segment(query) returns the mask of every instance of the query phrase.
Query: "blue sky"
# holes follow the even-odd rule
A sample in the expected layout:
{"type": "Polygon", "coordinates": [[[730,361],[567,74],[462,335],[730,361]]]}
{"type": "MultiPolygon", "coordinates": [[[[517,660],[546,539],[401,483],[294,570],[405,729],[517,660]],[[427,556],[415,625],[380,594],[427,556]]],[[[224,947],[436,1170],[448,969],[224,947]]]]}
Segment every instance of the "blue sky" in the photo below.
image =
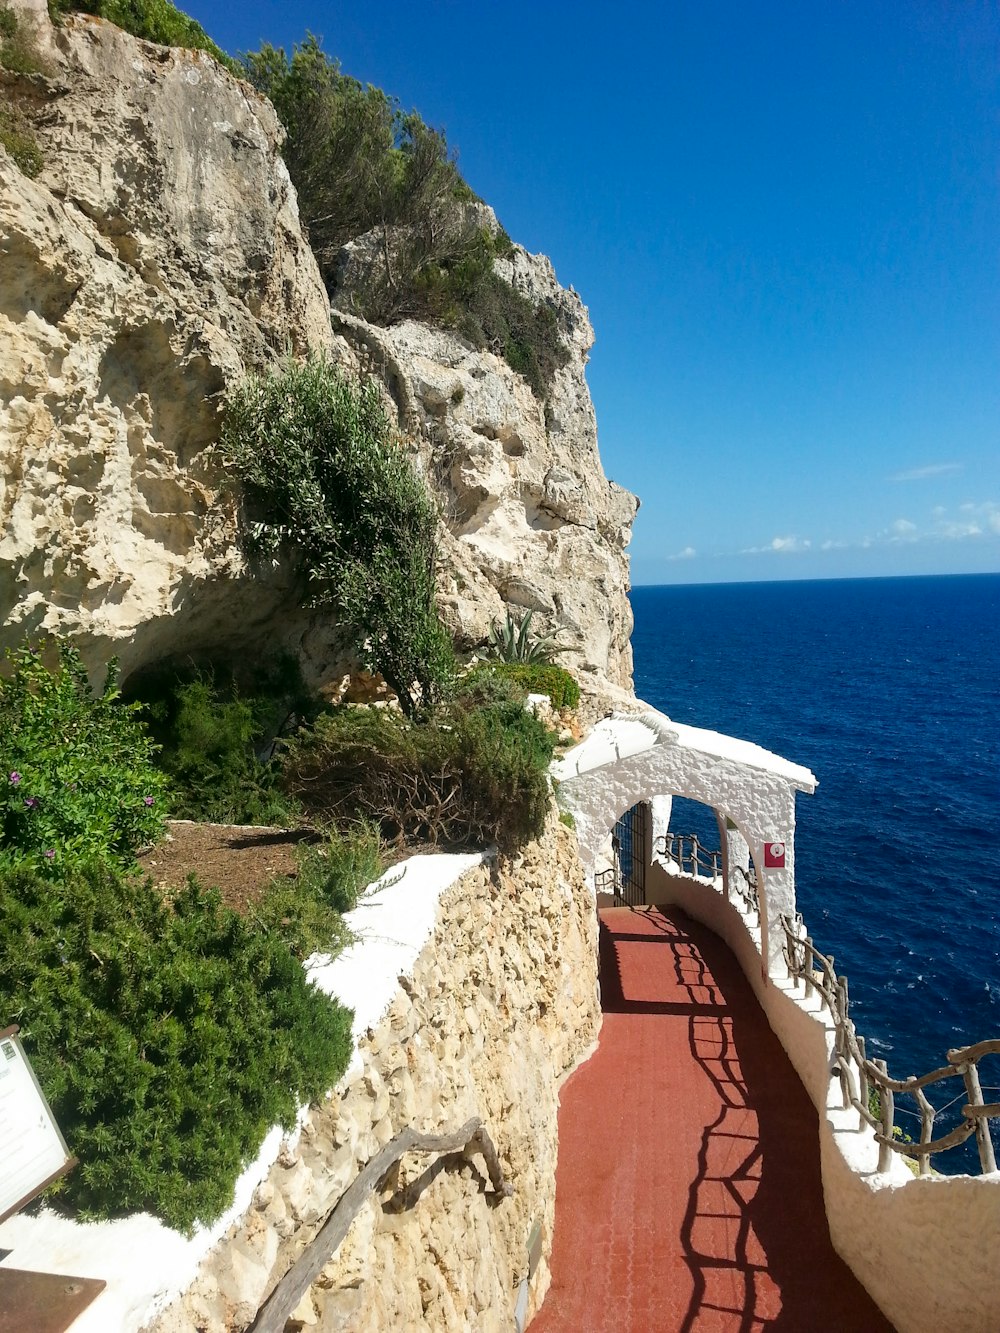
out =
{"type": "Polygon", "coordinates": [[[254,49],[264,40],[289,48],[312,30],[349,73],[387,89],[446,133],[466,177],[520,243],[551,256],[560,281],[577,289],[589,308],[597,337],[589,369],[605,470],[643,499],[631,549],[636,584],[1000,570],[1000,10],[994,0],[761,0],[757,3],[484,3],[450,0],[372,5],[251,0],[238,6],[199,0],[183,5],[227,51],[254,49]]]}

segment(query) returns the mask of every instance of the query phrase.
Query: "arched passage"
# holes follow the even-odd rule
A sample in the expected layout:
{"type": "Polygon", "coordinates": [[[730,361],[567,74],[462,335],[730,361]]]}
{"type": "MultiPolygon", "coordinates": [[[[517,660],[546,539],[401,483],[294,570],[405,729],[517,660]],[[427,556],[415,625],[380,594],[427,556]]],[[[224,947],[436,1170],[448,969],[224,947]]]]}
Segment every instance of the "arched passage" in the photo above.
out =
{"type": "Polygon", "coordinates": [[[552,770],[559,783],[559,801],[574,815],[585,872],[592,878],[598,851],[621,814],[637,804],[671,794],[710,805],[726,822],[726,874],[732,874],[742,840],[757,872],[763,953],[768,974],[781,971],[783,938],[779,917],[795,912],[794,871],[795,796],[798,791],[814,792],[817,781],[811,772],[749,742],[681,724],[651,710],[637,718],[612,717],[599,724],[588,739],[565,756],[552,770]]]}

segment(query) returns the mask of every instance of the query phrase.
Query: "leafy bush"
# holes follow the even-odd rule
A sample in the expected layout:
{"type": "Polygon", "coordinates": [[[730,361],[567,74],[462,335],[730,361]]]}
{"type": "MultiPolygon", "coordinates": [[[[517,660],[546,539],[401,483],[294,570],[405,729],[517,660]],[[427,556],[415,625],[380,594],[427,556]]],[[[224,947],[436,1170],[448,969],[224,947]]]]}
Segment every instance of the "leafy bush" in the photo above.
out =
{"type": "Polygon", "coordinates": [[[372,825],[360,824],[343,830],[330,830],[320,845],[301,844],[297,851],[298,872],[296,877],[276,879],[265,892],[260,903],[251,910],[251,918],[256,926],[281,938],[301,960],[318,950],[336,952],[349,940],[341,915],[355,908],[361,892],[379,876],[383,867],[382,846],[377,830],[372,825]]]}
{"type": "Polygon", "coordinates": [[[242,75],[242,67],[218,47],[207,35],[201,25],[166,0],[48,0],[48,9],[53,22],[57,22],[68,12],[83,12],[105,19],[138,38],[167,46],[205,51],[231,72],[242,75]]]}
{"type": "Polygon", "coordinates": [[[38,651],[26,647],[8,655],[13,675],[0,679],[0,847],[10,858],[27,860],[50,875],[59,874],[65,866],[81,859],[99,858],[127,862],[140,845],[154,841],[161,833],[167,781],[154,765],[154,747],[137,715],[138,706],[121,703],[116,684],[116,663],[110,664],[102,693],[94,694],[77,649],[65,642],[57,643],[58,663],[50,672],[38,651]]]}
{"type": "MultiPolygon", "coordinates": [[[[11,94],[6,88],[0,98],[0,143],[10,155],[21,172],[29,178],[37,177],[44,164],[43,155],[28,119],[11,94]]],[[[6,5],[0,4],[0,67],[14,73],[26,74],[43,72],[43,64],[32,40],[22,31],[16,13],[6,5]]]]}
{"type": "Polygon", "coordinates": [[[278,657],[246,666],[220,662],[167,662],[129,682],[129,693],[143,701],[154,741],[159,746],[158,764],[168,776],[174,789],[173,812],[179,817],[228,823],[287,824],[297,812],[280,787],[274,752],[275,740],[315,714],[316,706],[305,692],[297,662],[289,657],[278,657]]]}
{"type": "Polygon", "coordinates": [[[578,683],[568,671],[555,664],[544,662],[516,662],[497,661],[482,664],[476,667],[463,678],[463,683],[470,687],[478,681],[491,677],[498,678],[514,683],[526,693],[547,694],[555,709],[574,708],[579,704],[580,692],[578,683]]]}
{"type": "Polygon", "coordinates": [[[376,323],[391,324],[410,317],[456,329],[474,345],[501,355],[543,398],[556,368],[569,359],[553,310],[533,302],[496,274],[495,259],[513,251],[507,233],[483,226],[483,212],[461,174],[443,136],[382,91],[346,76],[311,36],[289,56],[270,45],[244,57],[247,78],[272,101],[288,133],[283,152],[298,197],[301,214],[331,297],[376,323]],[[364,236],[373,238],[371,262],[365,262],[347,290],[342,288],[341,251],[348,241],[364,236]]]}
{"type": "Polygon", "coordinates": [[[390,424],[376,383],[353,384],[330,362],[315,359],[301,365],[289,363],[282,373],[249,379],[232,398],[223,433],[223,452],[243,481],[250,506],[262,517],[252,528],[252,545],[270,556],[289,545],[297,554],[314,604],[332,604],[352,630],[357,651],[396,693],[408,716],[432,705],[454,668],[451,642],[436,613],[435,592],[437,518],[432,502],[390,424]]]}
{"type": "Polygon", "coordinates": [[[65,1179],[59,1198],[89,1218],[149,1210],[179,1229],[212,1219],[230,1203],[235,1178],[273,1123],[292,1124],[299,1102],[316,1098],[336,1081],[349,1056],[350,1014],[310,987],[284,941],[261,933],[220,905],[218,894],[192,884],[168,907],[147,884],[135,883],[105,864],[73,868],[57,886],[27,867],[0,864],[0,1022],[20,1022],[27,1051],[79,1166],[65,1179]]]}
{"type": "Polygon", "coordinates": [[[13,73],[35,73],[44,72],[44,62],[40,59],[34,40],[22,30],[16,14],[9,6],[0,4],[0,66],[13,73]]]}
{"type": "Polygon", "coordinates": [[[10,155],[21,172],[26,176],[33,179],[40,173],[44,164],[44,157],[36,139],[23,115],[18,108],[5,100],[0,100],[0,143],[10,155]]]}
{"type": "Polygon", "coordinates": [[[391,709],[340,708],[319,717],[315,729],[292,744],[285,768],[286,783],[308,812],[328,819],[367,818],[377,822],[387,837],[460,846],[497,844],[507,851],[540,834],[549,804],[548,766],[553,752],[553,736],[516,698],[480,705],[460,697],[447,707],[438,709],[432,719],[414,725],[391,709]]]}

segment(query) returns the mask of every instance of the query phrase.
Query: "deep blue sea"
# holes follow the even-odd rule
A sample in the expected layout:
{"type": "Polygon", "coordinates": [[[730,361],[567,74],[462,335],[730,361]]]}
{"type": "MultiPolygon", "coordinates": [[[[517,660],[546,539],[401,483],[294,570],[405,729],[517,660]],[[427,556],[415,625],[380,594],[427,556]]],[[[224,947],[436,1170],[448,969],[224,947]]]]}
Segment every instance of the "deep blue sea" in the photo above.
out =
{"type": "MultiPolygon", "coordinates": [[[[797,797],[796,866],[798,904],[818,948],[835,955],[837,971],[849,976],[853,1018],[873,1057],[886,1058],[892,1076],[920,1075],[942,1065],[948,1048],[1000,1035],[1000,575],[645,587],[632,590],[636,694],[673,718],[749,739],[813,770],[820,782],[815,795],[797,797]]],[[[670,825],[677,831],[693,826],[716,847],[719,837],[703,806],[677,801],[670,825]]],[[[991,1058],[980,1069],[984,1085],[1000,1085],[1000,1058],[991,1058]]],[[[939,1170],[969,1169],[946,1154],[934,1160],[939,1170]]]]}

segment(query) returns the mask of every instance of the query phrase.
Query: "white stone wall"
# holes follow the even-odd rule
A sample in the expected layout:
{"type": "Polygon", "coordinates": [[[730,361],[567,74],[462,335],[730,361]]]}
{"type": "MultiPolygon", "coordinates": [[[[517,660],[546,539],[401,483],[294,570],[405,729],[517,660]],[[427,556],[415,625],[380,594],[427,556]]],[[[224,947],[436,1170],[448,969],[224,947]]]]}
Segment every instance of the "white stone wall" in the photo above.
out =
{"type": "Polygon", "coordinates": [[[827,1215],[833,1244],[900,1333],[995,1333],[1000,1326],[1000,1264],[995,1253],[1000,1230],[1000,1172],[986,1177],[913,1176],[898,1155],[886,1175],[877,1174],[878,1147],[870,1130],[859,1131],[857,1113],[842,1111],[839,1079],[829,1077],[834,1031],[828,1012],[786,978],[764,978],[758,940],[736,906],[706,884],[674,876],[669,878],[672,900],[719,935],[735,953],[769,1020],[818,1111],[822,1176],[827,1215]]]}
{"type": "Polygon", "coordinates": [[[216,1333],[245,1327],[365,1162],[407,1124],[429,1133],[453,1130],[474,1114],[483,1118],[516,1193],[500,1203],[492,1195],[482,1161],[409,1155],[359,1215],[347,1238],[295,1314],[304,1327],[320,1330],[460,1329],[513,1330],[536,1310],[546,1292],[554,1212],[558,1085],[592,1047],[598,1031],[596,920],[571,832],[553,820],[545,836],[510,863],[470,870],[440,898],[432,936],[403,977],[387,1012],[363,1038],[347,1084],[309,1118],[296,1145],[284,1152],[254,1196],[252,1206],[204,1262],[195,1283],[149,1327],[157,1333],[216,1333]],[[536,1265],[529,1264],[529,1237],[537,1227],[542,1253],[536,1265]]]}

